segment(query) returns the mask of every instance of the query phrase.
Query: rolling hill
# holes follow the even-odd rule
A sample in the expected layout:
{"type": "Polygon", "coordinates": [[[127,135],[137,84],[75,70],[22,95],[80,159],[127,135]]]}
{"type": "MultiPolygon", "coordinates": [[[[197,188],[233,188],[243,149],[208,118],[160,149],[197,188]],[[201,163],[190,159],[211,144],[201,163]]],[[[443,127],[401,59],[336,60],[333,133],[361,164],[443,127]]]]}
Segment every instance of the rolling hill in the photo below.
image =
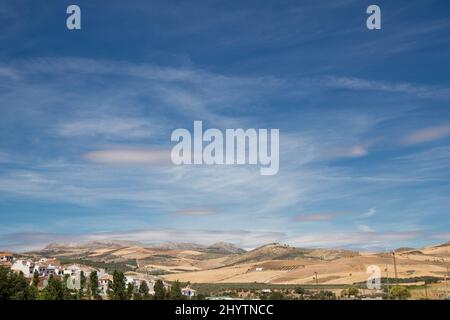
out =
{"type": "MultiPolygon", "coordinates": [[[[252,282],[282,284],[311,284],[315,282],[314,275],[318,273],[318,279],[321,284],[349,284],[366,281],[368,276],[367,267],[373,265],[378,266],[383,277],[395,278],[392,254],[388,253],[371,253],[340,249],[321,249],[299,248],[275,243],[269,244],[247,251],[228,243],[221,242],[206,246],[190,243],[168,243],[151,246],[135,242],[119,241],[96,241],[82,244],[51,244],[42,250],[26,253],[25,256],[44,257],[55,257],[65,261],[76,261],[83,263],[123,264],[137,272],[161,274],[165,279],[171,281],[176,280],[200,283],[248,283],[252,282]]],[[[443,279],[447,272],[446,265],[450,256],[450,243],[420,248],[402,248],[395,250],[397,264],[398,278],[412,282],[428,277],[443,279]]]]}

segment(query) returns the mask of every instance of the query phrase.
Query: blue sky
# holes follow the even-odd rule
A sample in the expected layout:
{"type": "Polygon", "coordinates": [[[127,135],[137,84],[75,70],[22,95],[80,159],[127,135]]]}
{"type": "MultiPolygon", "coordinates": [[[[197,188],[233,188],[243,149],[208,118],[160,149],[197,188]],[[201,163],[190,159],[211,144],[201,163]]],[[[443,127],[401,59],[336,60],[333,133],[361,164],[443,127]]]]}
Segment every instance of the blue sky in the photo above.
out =
{"type": "Polygon", "coordinates": [[[50,242],[74,242],[104,239],[134,240],[149,243],[179,241],[207,244],[227,240],[247,249],[273,241],[308,247],[343,247],[373,250],[403,246],[420,246],[450,240],[449,221],[450,199],[450,26],[448,1],[376,1],[382,11],[382,31],[369,31],[366,27],[366,9],[372,2],[360,0],[312,1],[152,1],[44,1],[0,1],[0,248],[27,250],[41,247],[50,242]],[[170,135],[175,128],[192,128],[193,120],[202,120],[205,128],[280,128],[280,172],[274,176],[261,176],[256,166],[173,166],[160,158],[171,148],[170,135]],[[82,8],[82,31],[68,31],[65,26],[66,6],[76,3],[82,8]]]}

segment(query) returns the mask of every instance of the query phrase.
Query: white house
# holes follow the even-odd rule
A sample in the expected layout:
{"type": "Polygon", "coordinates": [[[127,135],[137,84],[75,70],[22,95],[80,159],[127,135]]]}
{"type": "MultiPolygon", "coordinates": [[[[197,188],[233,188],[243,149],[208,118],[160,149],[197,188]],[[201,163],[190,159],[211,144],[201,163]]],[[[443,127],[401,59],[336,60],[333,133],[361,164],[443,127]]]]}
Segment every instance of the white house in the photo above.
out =
{"type": "Polygon", "coordinates": [[[108,286],[109,282],[113,283],[113,276],[109,274],[105,274],[100,277],[99,278],[99,285],[102,294],[106,294],[108,289],[108,286]]]}
{"type": "Polygon", "coordinates": [[[11,267],[11,271],[12,270],[16,272],[21,272],[23,273],[25,277],[31,277],[33,274],[34,267],[34,263],[28,260],[22,259],[18,259],[20,260],[16,260],[11,267]]]}
{"type": "Polygon", "coordinates": [[[63,275],[68,275],[70,276],[79,274],[81,270],[79,266],[75,265],[70,265],[65,267],[63,273],[65,274],[63,275]]]}
{"type": "Polygon", "coordinates": [[[134,275],[127,275],[125,276],[126,280],[126,285],[129,286],[127,285],[131,283],[133,284],[136,291],[137,291],[142,283],[142,282],[146,282],[147,285],[149,289],[149,294],[152,295],[154,294],[154,283],[156,283],[152,280],[149,280],[143,277],[138,277],[134,275]]]}
{"type": "Polygon", "coordinates": [[[0,252],[0,261],[3,262],[12,262],[13,260],[13,256],[11,252],[0,252]]]}
{"type": "Polygon", "coordinates": [[[187,297],[190,298],[195,296],[196,294],[196,290],[193,289],[189,287],[184,287],[186,288],[182,288],[181,291],[182,295],[187,297]]]}

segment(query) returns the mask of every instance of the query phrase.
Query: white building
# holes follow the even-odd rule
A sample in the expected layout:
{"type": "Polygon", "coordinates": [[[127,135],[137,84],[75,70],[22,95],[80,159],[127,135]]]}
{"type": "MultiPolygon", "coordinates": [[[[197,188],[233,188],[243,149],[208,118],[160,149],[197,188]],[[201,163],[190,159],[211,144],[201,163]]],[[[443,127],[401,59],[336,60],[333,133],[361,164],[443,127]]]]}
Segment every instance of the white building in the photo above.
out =
{"type": "Polygon", "coordinates": [[[138,277],[134,275],[127,275],[125,276],[126,280],[126,285],[129,286],[127,285],[131,283],[134,285],[135,291],[138,291],[139,288],[142,283],[142,282],[146,282],[147,285],[149,289],[149,294],[152,295],[154,294],[154,283],[156,283],[152,280],[147,279],[143,277],[138,277]]]}
{"type": "Polygon", "coordinates": [[[73,276],[79,274],[81,270],[79,266],[75,265],[69,265],[64,268],[63,274],[66,275],[73,276]]]}
{"type": "Polygon", "coordinates": [[[34,269],[34,263],[28,260],[22,259],[18,259],[20,260],[16,260],[11,267],[11,271],[12,270],[16,272],[21,272],[23,273],[25,277],[29,278],[32,277],[34,269]]]}
{"type": "Polygon", "coordinates": [[[190,298],[194,297],[196,294],[196,290],[193,289],[189,287],[184,287],[186,288],[182,288],[181,291],[182,295],[187,297],[190,298]]]}
{"type": "Polygon", "coordinates": [[[109,282],[113,283],[113,276],[109,274],[105,274],[100,277],[99,278],[99,285],[101,292],[101,294],[107,294],[107,293],[109,282]]]}
{"type": "Polygon", "coordinates": [[[13,260],[13,256],[11,252],[0,252],[0,261],[3,262],[12,262],[13,260]]]}

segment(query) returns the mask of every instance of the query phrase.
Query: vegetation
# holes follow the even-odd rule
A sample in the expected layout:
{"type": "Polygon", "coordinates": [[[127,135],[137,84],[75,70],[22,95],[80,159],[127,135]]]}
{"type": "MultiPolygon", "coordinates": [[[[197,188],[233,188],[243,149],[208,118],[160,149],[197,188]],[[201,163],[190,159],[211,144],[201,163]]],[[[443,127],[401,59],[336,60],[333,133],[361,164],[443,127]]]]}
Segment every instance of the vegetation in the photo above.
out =
{"type": "Polygon", "coordinates": [[[37,298],[37,290],[33,289],[29,284],[29,280],[24,277],[22,273],[19,274],[15,273],[8,269],[0,267],[0,300],[33,300],[37,298]]]}
{"type": "Polygon", "coordinates": [[[135,259],[131,259],[123,261],[105,262],[101,261],[97,261],[85,259],[79,258],[81,259],[67,258],[59,258],[61,264],[80,264],[92,267],[96,269],[112,270],[123,272],[131,271],[135,271],[137,268],[137,264],[135,259]]]}
{"type": "Polygon", "coordinates": [[[89,280],[87,289],[89,298],[95,300],[99,300],[100,298],[98,284],[98,276],[97,271],[94,271],[89,274],[89,280]]]}
{"type": "Polygon", "coordinates": [[[141,298],[145,300],[148,300],[150,298],[148,285],[147,284],[145,281],[142,281],[139,288],[139,293],[141,298]]]}
{"type": "Polygon", "coordinates": [[[396,299],[403,300],[411,297],[411,294],[408,288],[404,286],[395,286],[391,288],[390,289],[390,295],[391,299],[396,299]]]}
{"type": "Polygon", "coordinates": [[[359,294],[359,289],[356,287],[350,287],[347,289],[345,289],[341,291],[341,297],[357,297],[359,294]]]}
{"type": "Polygon", "coordinates": [[[126,286],[126,281],[123,272],[117,271],[116,269],[113,274],[113,281],[110,287],[108,288],[110,289],[108,294],[110,299],[113,300],[128,300],[129,295],[126,286]]]}
{"type": "Polygon", "coordinates": [[[154,299],[157,300],[164,300],[166,297],[166,290],[165,290],[163,282],[161,280],[157,280],[154,286],[154,293],[155,291],[154,299]]]}
{"type": "Polygon", "coordinates": [[[50,275],[47,286],[43,289],[42,294],[42,298],[45,300],[64,300],[69,297],[67,293],[65,291],[68,289],[65,289],[62,282],[54,276],[50,275]]]}
{"type": "MultiPolygon", "coordinates": [[[[79,289],[71,289],[67,287],[68,274],[63,278],[52,275],[47,278],[45,288],[39,291],[39,275],[36,271],[31,279],[25,278],[23,274],[14,272],[8,269],[0,267],[0,300],[32,300],[37,299],[48,300],[101,299],[98,284],[98,277],[97,272],[91,272],[88,278],[81,272],[80,277],[79,289]]],[[[256,283],[230,283],[228,284],[192,284],[192,288],[197,290],[197,295],[194,299],[204,299],[208,296],[224,296],[246,298],[256,298],[276,300],[301,299],[309,299],[332,300],[337,299],[336,294],[329,289],[342,289],[340,297],[357,297],[360,293],[360,288],[356,286],[325,286],[303,285],[299,287],[293,287],[289,285],[279,285],[256,283]]],[[[174,300],[187,299],[182,295],[181,288],[185,285],[177,281],[171,283],[170,289],[166,289],[162,280],[157,280],[154,286],[155,295],[151,296],[146,282],[142,281],[138,288],[132,284],[126,285],[126,280],[123,272],[116,270],[113,274],[113,279],[108,288],[108,298],[114,300],[147,300],[151,299],[162,300],[169,299],[174,300]]],[[[391,299],[407,299],[411,297],[410,289],[415,286],[408,287],[397,285],[389,287],[389,295],[385,286],[385,297],[389,296],[391,299]]]]}

